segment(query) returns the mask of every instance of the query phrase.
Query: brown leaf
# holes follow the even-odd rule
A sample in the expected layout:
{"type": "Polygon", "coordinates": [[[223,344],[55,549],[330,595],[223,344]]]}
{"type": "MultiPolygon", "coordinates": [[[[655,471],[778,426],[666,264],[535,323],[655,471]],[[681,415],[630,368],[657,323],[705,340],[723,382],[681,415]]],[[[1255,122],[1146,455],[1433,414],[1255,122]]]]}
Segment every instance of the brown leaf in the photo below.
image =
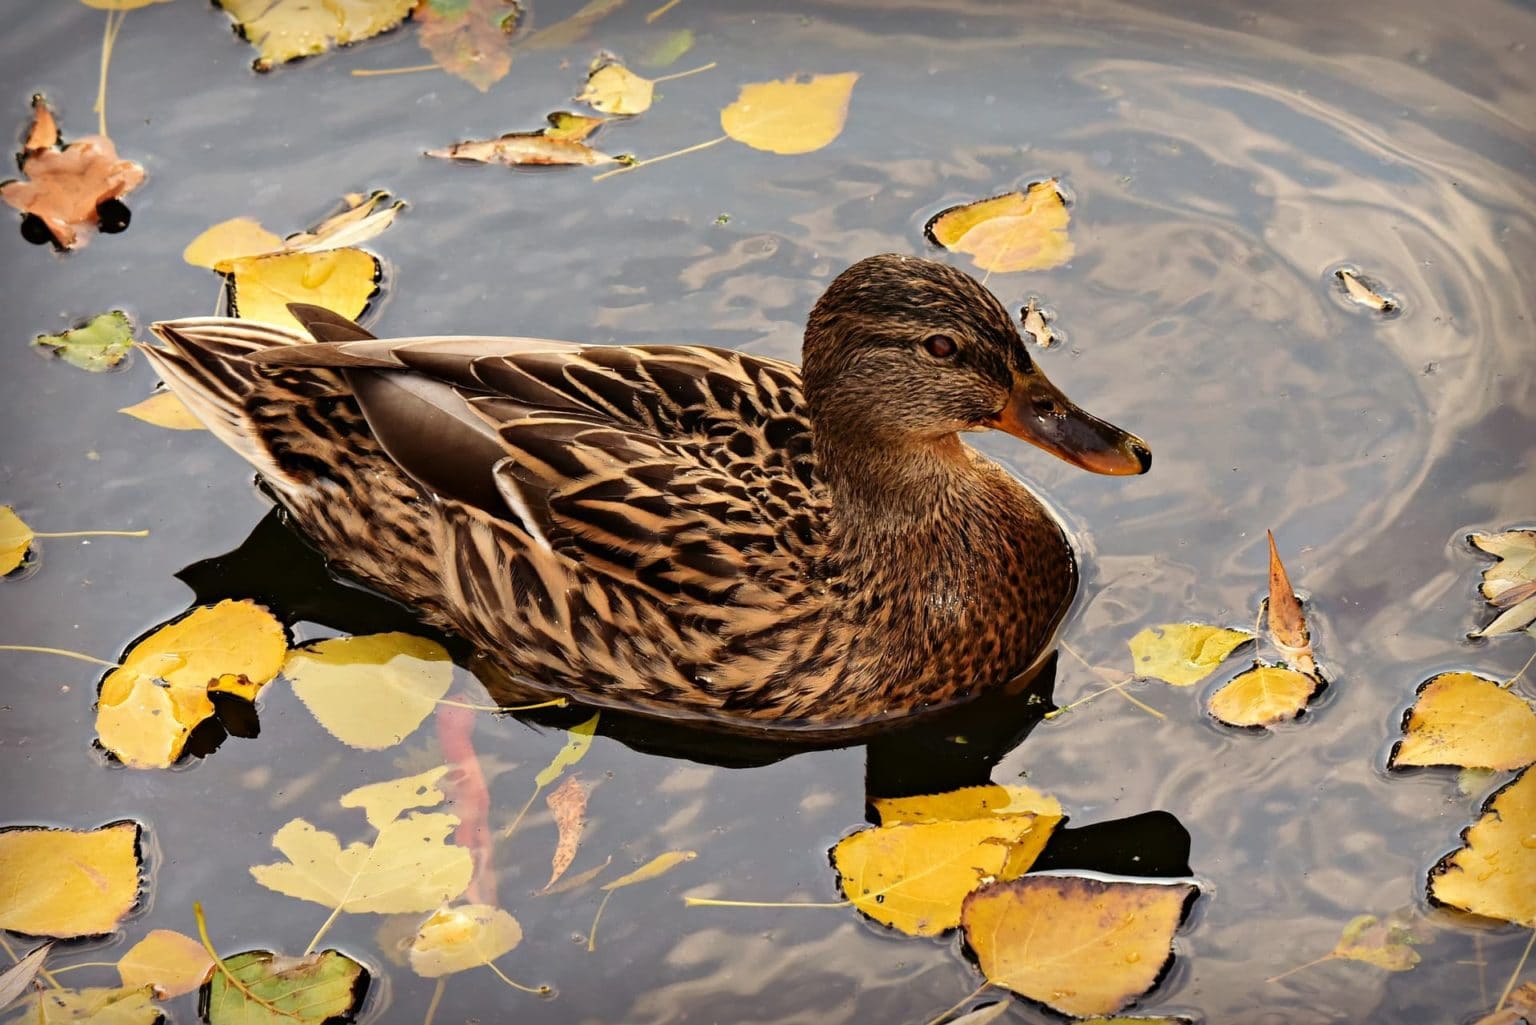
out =
{"type": "Polygon", "coordinates": [[[52,148],[58,145],[60,137],[56,121],[43,95],[39,93],[34,95],[32,99],[33,117],[34,119],[24,143],[24,153],[29,154],[35,151],[52,148]]]}
{"type": "Polygon", "coordinates": [[[428,156],[485,163],[497,163],[509,166],[590,166],[616,162],[616,158],[604,154],[583,143],[549,135],[543,129],[533,132],[512,132],[493,139],[461,141],[446,148],[426,151],[428,156]]]}
{"type": "Polygon", "coordinates": [[[517,28],[521,10],[518,0],[468,0],[462,3],[444,2],[440,0],[419,0],[411,17],[420,23],[419,42],[445,70],[465,80],[483,92],[506,75],[512,64],[510,38],[517,28]]]}
{"type": "Polygon", "coordinates": [[[1315,674],[1317,669],[1310,642],[1310,634],[1300,602],[1295,594],[1277,550],[1272,531],[1267,531],[1269,550],[1269,577],[1268,626],[1274,642],[1291,667],[1301,673],[1315,674]]]}
{"type": "Polygon", "coordinates": [[[586,788],[576,775],[565,779],[559,787],[547,796],[546,801],[553,815],[558,828],[559,838],[551,863],[551,877],[542,890],[547,892],[560,878],[573,862],[578,848],[583,827],[588,795],[586,788]]]}

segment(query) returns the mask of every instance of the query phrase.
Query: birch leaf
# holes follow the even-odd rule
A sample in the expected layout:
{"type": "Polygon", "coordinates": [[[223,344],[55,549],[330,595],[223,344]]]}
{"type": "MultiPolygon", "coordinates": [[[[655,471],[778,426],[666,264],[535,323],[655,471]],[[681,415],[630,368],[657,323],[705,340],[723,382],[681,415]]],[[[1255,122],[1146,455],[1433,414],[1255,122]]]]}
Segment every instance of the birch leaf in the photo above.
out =
{"type": "Polygon", "coordinates": [[[282,669],[298,697],[321,724],[342,742],[357,749],[376,750],[399,744],[422,724],[453,684],[453,666],[447,651],[435,641],[399,632],[328,639],[294,650],[282,669]]]}
{"type": "Polygon", "coordinates": [[[860,75],[855,72],[806,76],[743,85],[735,101],[721,111],[721,126],[726,135],[753,148],[783,155],[807,153],[824,147],[836,139],[843,129],[853,88],[860,75]]]}
{"type": "Polygon", "coordinates": [[[941,822],[1025,814],[1035,815],[1035,827],[1027,837],[1013,845],[998,877],[1005,879],[1017,878],[1031,867],[1042,851],[1051,834],[1066,817],[1058,800],[1033,788],[1020,785],[981,785],[939,794],[900,798],[876,798],[873,803],[882,824],[887,826],[905,823],[941,822]]]}
{"type": "Polygon", "coordinates": [[[252,218],[242,216],[219,222],[204,230],[184,248],[182,256],[185,263],[220,271],[227,270],[230,262],[241,257],[259,255],[276,251],[282,247],[282,239],[262,226],[252,218]]]}
{"type": "Polygon", "coordinates": [[[1255,663],[1253,667],[1236,676],[1211,696],[1207,710],[1215,718],[1228,725],[1247,728],[1261,727],[1296,718],[1306,707],[1308,702],[1320,685],[1316,677],[1282,666],[1255,663]]]}
{"type": "Polygon", "coordinates": [[[96,316],[79,326],[58,334],[43,334],[36,336],[32,344],[47,350],[75,367],[94,372],[105,371],[117,366],[132,349],[134,338],[133,325],[125,313],[114,310],[96,316]]]}
{"type": "Polygon", "coordinates": [[[1528,767],[1513,781],[1491,796],[1480,819],[1463,832],[1464,846],[1441,860],[1430,873],[1429,890],[1431,900],[1484,916],[1511,922],[1528,929],[1536,926],[1536,848],[1536,772],[1528,767]]]}
{"type": "Polygon", "coordinates": [[[1207,624],[1180,623],[1144,628],[1129,641],[1135,675],[1159,679],[1176,686],[1189,686],[1207,677],[1236,649],[1254,638],[1248,631],[1224,628],[1207,624]]]}
{"type": "Polygon", "coordinates": [[[145,399],[131,406],[120,408],[119,412],[149,424],[172,430],[205,430],[205,426],[175,393],[161,388],[145,399]]]}
{"type": "Polygon", "coordinates": [[[424,977],[435,978],[487,965],[516,947],[522,939],[522,930],[514,917],[503,909],[489,905],[471,904],[438,910],[421,925],[409,945],[409,962],[414,972],[424,977]]]}
{"type": "Polygon", "coordinates": [[[596,65],[590,73],[584,89],[576,99],[603,113],[621,116],[632,116],[648,110],[653,102],[654,82],[635,73],[617,61],[606,61],[596,65]]]}
{"type": "Polygon", "coordinates": [[[0,577],[10,573],[21,566],[31,548],[35,535],[33,531],[15,512],[11,506],[0,506],[0,577]]]}
{"type": "Polygon", "coordinates": [[[218,5],[235,19],[239,33],[259,51],[253,63],[254,70],[265,72],[280,64],[367,39],[399,26],[416,4],[416,0],[326,0],[322,3],[314,0],[217,0],[218,5]]]}
{"type": "Polygon", "coordinates": [[[1404,738],[1396,747],[1389,761],[1390,767],[1446,765],[1493,770],[1519,769],[1536,762],[1536,712],[1527,701],[1493,681],[1467,672],[1448,672],[1433,677],[1420,688],[1417,699],[1404,720],[1404,738]]]}
{"type": "Polygon", "coordinates": [[[213,965],[213,960],[199,940],[171,930],[157,929],[150,932],[119,959],[117,966],[124,988],[152,987],[160,999],[169,999],[196,990],[204,981],[213,965]]]}
{"type": "Polygon", "coordinates": [[[924,231],[931,240],[946,249],[971,255],[975,266],[986,271],[999,272],[1051,269],[1071,259],[1075,249],[1067,231],[1071,215],[1055,178],[1031,184],[1025,193],[1014,192],[945,209],[928,221],[924,231]]]}
{"type": "Polygon", "coordinates": [[[138,901],[142,866],[139,824],[126,820],[86,831],[33,827],[8,828],[0,833],[0,929],[31,935],[65,939],[111,933],[138,901]]]}
{"type": "Polygon", "coordinates": [[[231,311],[238,317],[302,330],[302,324],[286,309],[289,303],[300,303],[322,306],[352,320],[358,320],[377,291],[382,269],[377,258],[358,248],[343,248],[314,252],[288,252],[238,258],[230,261],[229,291],[231,311]]]}

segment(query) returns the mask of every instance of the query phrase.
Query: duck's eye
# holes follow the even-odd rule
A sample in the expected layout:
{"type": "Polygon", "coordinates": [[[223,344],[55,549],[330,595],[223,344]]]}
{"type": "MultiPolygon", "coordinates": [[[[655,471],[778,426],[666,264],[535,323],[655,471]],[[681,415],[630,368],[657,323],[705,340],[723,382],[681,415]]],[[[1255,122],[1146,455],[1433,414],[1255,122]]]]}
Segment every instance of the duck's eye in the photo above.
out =
{"type": "Polygon", "coordinates": [[[922,344],[928,354],[939,359],[947,359],[955,355],[957,351],[957,345],[951,336],[943,334],[937,334],[926,337],[922,344]]]}

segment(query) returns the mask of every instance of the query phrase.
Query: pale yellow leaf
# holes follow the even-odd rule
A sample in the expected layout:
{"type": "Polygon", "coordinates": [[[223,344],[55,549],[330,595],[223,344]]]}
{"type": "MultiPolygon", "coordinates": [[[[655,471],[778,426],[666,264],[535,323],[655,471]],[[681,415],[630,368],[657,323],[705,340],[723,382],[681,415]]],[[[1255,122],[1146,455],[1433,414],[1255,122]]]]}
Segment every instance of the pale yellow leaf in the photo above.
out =
{"type": "Polygon", "coordinates": [[[1317,678],[1284,666],[1257,664],[1241,673],[1210,696],[1208,712],[1221,722],[1238,727],[1260,727],[1292,719],[1299,715],[1320,685],[1317,678]]]}
{"type": "Polygon", "coordinates": [[[516,947],[522,939],[522,930],[514,917],[503,909],[488,905],[473,904],[440,909],[420,925],[409,946],[409,963],[418,975],[434,978],[487,965],[516,947]]]}
{"type": "Polygon", "coordinates": [[[1481,818],[1464,832],[1464,846],[1444,858],[1430,873],[1429,892],[1433,900],[1484,916],[1508,921],[1527,928],[1536,927],[1536,836],[1536,770],[1527,767],[1516,779],[1491,797],[1481,818]]]}
{"type": "Polygon", "coordinates": [[[302,325],[287,309],[288,303],[303,303],[321,306],[354,321],[361,316],[378,287],[381,268],[376,257],[360,249],[342,248],[313,252],[288,252],[240,258],[230,262],[230,309],[240,318],[300,329],[302,325]]]}
{"type": "Polygon", "coordinates": [[[681,864],[694,860],[697,856],[696,851],[686,850],[663,852],[633,871],[603,885],[601,890],[610,891],[656,878],[681,864]]]}
{"type": "Polygon", "coordinates": [[[242,34],[260,53],[253,65],[260,72],[279,64],[370,38],[400,25],[415,5],[415,0],[224,0],[218,2],[236,21],[242,34]]]}
{"type": "Polygon", "coordinates": [[[140,828],[137,823],[124,821],[85,831],[24,827],[0,831],[0,928],[30,935],[69,938],[99,935],[112,932],[138,901],[140,886],[140,828]]]}
{"type": "Polygon", "coordinates": [[[653,102],[654,82],[637,74],[616,61],[599,64],[591,73],[583,91],[577,98],[603,113],[624,116],[639,114],[649,109],[653,102]]]}
{"type": "Polygon", "coordinates": [[[310,231],[293,234],[283,241],[283,250],[291,252],[318,252],[358,245],[377,236],[390,226],[406,204],[402,199],[389,202],[391,194],[381,189],[366,195],[351,194],[344,198],[345,209],[325,219],[310,231]]]}
{"type": "Polygon", "coordinates": [[[560,776],[565,769],[575,764],[585,755],[591,744],[600,716],[597,712],[591,718],[569,729],[566,743],[547,766],[535,778],[536,786],[540,788],[547,786],[560,776]]]}
{"type": "Polygon", "coordinates": [[[801,154],[822,148],[836,139],[844,127],[852,91],[859,75],[856,71],[745,84],[735,101],[721,111],[721,126],[728,136],[753,148],[779,154],[801,154]]]}
{"type": "Polygon", "coordinates": [[[1144,628],[1129,641],[1135,675],[1158,679],[1176,686],[1189,686],[1207,677],[1237,648],[1253,639],[1253,635],[1247,631],[1193,623],[1177,623],[1144,628]]]}
{"type": "Polygon", "coordinates": [[[1536,530],[1522,529],[1490,534],[1472,534],[1469,539],[1478,548],[1500,560],[1483,571],[1480,590],[1487,602],[1504,611],[1485,627],[1473,632],[1472,636],[1494,636],[1532,627],[1536,620],[1536,530]]]}
{"type": "Polygon", "coordinates": [[[33,530],[17,515],[11,506],[0,506],[0,576],[13,572],[24,562],[35,537],[33,530]]]}
{"type": "Polygon", "coordinates": [[[423,723],[453,684],[453,666],[447,651],[435,641],[399,632],[327,639],[292,651],[282,671],[301,700],[320,723],[342,742],[359,749],[376,750],[400,743],[423,723]]]}
{"type": "Polygon", "coordinates": [[[117,411],[153,425],[174,430],[205,430],[205,426],[175,393],[168,390],[159,390],[140,402],[117,411]]]}
{"type": "Polygon", "coordinates": [[[1492,770],[1518,769],[1536,762],[1536,710],[1525,700],[1491,680],[1466,672],[1447,672],[1434,677],[1421,687],[1417,699],[1406,717],[1405,735],[1390,759],[1391,766],[1449,765],[1492,770]]]}
{"type": "Polygon", "coordinates": [[[970,254],[976,267],[994,272],[1050,269],[1068,261],[1075,251],[1068,232],[1070,212],[1054,178],[1031,184],[1026,193],[1014,192],[946,209],[930,219],[925,229],[930,239],[949,250],[970,254]]]}
{"type": "Polygon", "coordinates": [[[153,990],[148,986],[135,988],[94,987],[81,989],[45,989],[37,991],[20,1004],[20,1012],[8,1020],[8,1025],[158,1025],[165,1021],[164,1012],[154,1004],[153,990]]]}
{"type": "Polygon", "coordinates": [[[408,810],[436,806],[445,799],[445,794],[438,784],[450,770],[450,766],[442,765],[413,776],[363,785],[343,795],[339,802],[343,807],[363,809],[369,824],[380,829],[408,810]]]}
{"type": "Polygon", "coordinates": [[[124,986],[132,989],[151,985],[160,998],[167,999],[194,991],[202,984],[213,964],[212,959],[199,940],[171,930],[157,929],[151,931],[120,958],[117,967],[124,986]]]}
{"type": "Polygon", "coordinates": [[[249,217],[236,217],[218,223],[204,230],[185,247],[182,257],[189,264],[222,271],[228,270],[230,262],[238,258],[275,252],[282,247],[282,239],[249,217]]]}

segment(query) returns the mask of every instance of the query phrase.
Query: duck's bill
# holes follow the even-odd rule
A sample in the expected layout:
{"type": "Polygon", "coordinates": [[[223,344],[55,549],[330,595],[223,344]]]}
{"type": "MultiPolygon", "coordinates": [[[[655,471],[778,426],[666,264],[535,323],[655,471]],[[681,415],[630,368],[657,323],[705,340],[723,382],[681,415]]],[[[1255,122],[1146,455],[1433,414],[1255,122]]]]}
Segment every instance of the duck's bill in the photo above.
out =
{"type": "Polygon", "coordinates": [[[1133,475],[1147,472],[1151,464],[1151,451],[1142,439],[1079,409],[1036,368],[1029,374],[1016,373],[1008,404],[988,425],[1018,437],[1086,470],[1106,475],[1133,475]]]}

